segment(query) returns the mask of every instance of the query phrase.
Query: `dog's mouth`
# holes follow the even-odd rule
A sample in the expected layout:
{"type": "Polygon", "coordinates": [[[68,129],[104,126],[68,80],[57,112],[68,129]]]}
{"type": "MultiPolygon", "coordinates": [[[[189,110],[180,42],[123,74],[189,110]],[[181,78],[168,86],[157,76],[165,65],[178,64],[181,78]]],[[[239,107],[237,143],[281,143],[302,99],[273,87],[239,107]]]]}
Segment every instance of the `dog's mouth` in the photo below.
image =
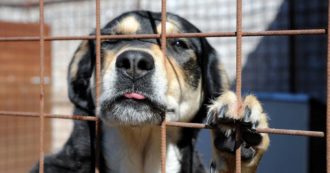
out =
{"type": "Polygon", "coordinates": [[[118,98],[113,101],[116,102],[123,102],[132,103],[126,106],[135,106],[135,104],[138,105],[148,105],[153,108],[158,109],[160,110],[158,111],[166,111],[166,106],[163,104],[157,99],[155,99],[153,95],[150,95],[146,93],[134,91],[127,91],[129,92],[124,92],[117,97],[118,98]]]}
{"type": "Polygon", "coordinates": [[[101,118],[112,124],[139,125],[146,124],[157,124],[161,123],[164,118],[166,111],[166,106],[153,96],[145,93],[134,91],[127,91],[125,92],[120,92],[115,95],[110,98],[112,99],[102,101],[100,109],[101,118]]]}
{"type": "Polygon", "coordinates": [[[118,97],[114,102],[124,104],[125,106],[134,107],[138,106],[147,105],[154,109],[156,109],[159,111],[165,111],[166,110],[165,105],[162,104],[158,101],[147,95],[135,92],[128,92],[118,97]]]}
{"type": "Polygon", "coordinates": [[[141,94],[134,92],[128,92],[130,93],[125,93],[124,96],[125,97],[129,99],[140,100],[144,100],[147,98],[142,94],[141,94]]]}

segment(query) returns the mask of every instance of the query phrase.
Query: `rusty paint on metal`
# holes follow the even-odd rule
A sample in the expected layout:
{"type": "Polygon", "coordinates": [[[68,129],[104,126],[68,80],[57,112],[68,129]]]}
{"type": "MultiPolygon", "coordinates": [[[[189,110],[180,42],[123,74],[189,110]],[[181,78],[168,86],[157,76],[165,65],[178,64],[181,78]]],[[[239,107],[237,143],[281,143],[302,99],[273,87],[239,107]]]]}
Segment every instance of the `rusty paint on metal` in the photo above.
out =
{"type": "MultiPolygon", "coordinates": [[[[300,30],[272,30],[266,31],[246,32],[242,32],[242,36],[245,37],[269,36],[279,36],[302,35],[322,35],[327,34],[327,29],[302,29],[300,30]]],[[[210,32],[208,33],[191,33],[169,34],[166,35],[167,38],[191,38],[214,37],[236,37],[236,32],[210,32]]],[[[100,35],[101,40],[114,39],[154,39],[162,37],[160,34],[137,34],[135,35],[100,35]]],[[[64,41],[85,40],[95,40],[97,36],[89,36],[45,36],[45,41],[64,41]]],[[[22,37],[0,37],[0,42],[5,42],[26,41],[38,41],[41,39],[37,36],[26,36],[22,37]]]]}
{"type": "MultiPolygon", "coordinates": [[[[238,108],[237,113],[239,112],[242,106],[241,96],[242,80],[242,0],[237,0],[236,3],[236,92],[238,103],[238,108]]],[[[235,173],[241,173],[241,146],[240,146],[236,149],[235,154],[235,173]]],[[[237,125],[236,130],[236,142],[240,141],[241,136],[240,135],[240,127],[241,126],[237,125]]]]}
{"type": "MultiPolygon", "coordinates": [[[[95,50],[96,54],[96,66],[95,70],[96,82],[96,105],[99,105],[100,91],[101,76],[101,27],[100,20],[101,16],[100,12],[101,10],[100,6],[101,4],[100,0],[97,0],[95,1],[96,5],[96,34],[95,38],[96,44],[95,50]]],[[[100,143],[99,139],[100,135],[100,121],[98,118],[95,122],[95,146],[96,144],[95,151],[95,173],[99,173],[100,171],[100,143]]],[[[97,115],[96,118],[98,117],[97,115]]]]}
{"type": "Polygon", "coordinates": [[[40,33],[39,38],[40,48],[39,46],[40,52],[40,100],[40,136],[39,161],[39,173],[43,173],[44,171],[44,131],[45,127],[44,106],[44,92],[45,94],[44,85],[44,63],[45,51],[44,28],[45,24],[44,23],[44,0],[39,0],[39,19],[40,33]]]}
{"type": "MultiPolygon", "coordinates": [[[[164,64],[166,65],[167,54],[166,41],[166,23],[167,19],[166,10],[166,0],[162,0],[161,3],[161,44],[161,48],[164,60],[164,64]]],[[[166,146],[166,115],[165,113],[163,121],[161,125],[161,173],[166,173],[166,149],[167,151],[166,146]]]]}

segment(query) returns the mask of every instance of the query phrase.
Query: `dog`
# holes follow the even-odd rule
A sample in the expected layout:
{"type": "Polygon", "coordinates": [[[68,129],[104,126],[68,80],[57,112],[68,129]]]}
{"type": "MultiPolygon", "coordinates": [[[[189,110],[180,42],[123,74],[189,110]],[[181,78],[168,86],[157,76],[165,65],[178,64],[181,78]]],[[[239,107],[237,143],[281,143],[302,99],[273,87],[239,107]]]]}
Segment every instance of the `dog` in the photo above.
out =
{"type": "MultiPolygon", "coordinates": [[[[74,114],[88,116],[98,114],[101,122],[100,153],[100,172],[111,173],[160,173],[161,168],[160,143],[160,125],[162,121],[176,121],[181,122],[204,123],[211,129],[213,155],[210,171],[224,173],[233,172],[235,168],[235,150],[241,145],[242,173],[255,173],[259,162],[269,145],[269,138],[267,134],[257,133],[255,129],[268,127],[268,121],[260,103],[254,95],[249,95],[239,100],[235,94],[229,90],[229,81],[223,66],[215,50],[205,38],[167,38],[167,56],[163,57],[159,39],[117,39],[101,40],[101,72],[100,95],[99,102],[96,101],[95,90],[96,85],[95,74],[95,40],[82,41],[69,64],[68,78],[69,98],[75,107],[74,114]],[[240,127],[239,134],[236,134],[236,127],[240,127]]],[[[55,154],[47,156],[44,161],[44,169],[46,173],[89,173],[94,171],[95,161],[95,122],[89,122],[75,120],[73,132],[61,151],[55,154]]],[[[202,164],[195,146],[198,129],[175,127],[167,127],[167,138],[166,169],[168,173],[203,173],[207,172],[202,164]]],[[[161,14],[148,11],[131,11],[123,14],[108,23],[100,32],[104,35],[143,34],[161,34],[161,14]]],[[[166,30],[167,34],[186,33],[200,33],[199,29],[182,17],[171,13],[167,13],[166,30]]],[[[38,163],[30,172],[38,172],[38,163]]]]}

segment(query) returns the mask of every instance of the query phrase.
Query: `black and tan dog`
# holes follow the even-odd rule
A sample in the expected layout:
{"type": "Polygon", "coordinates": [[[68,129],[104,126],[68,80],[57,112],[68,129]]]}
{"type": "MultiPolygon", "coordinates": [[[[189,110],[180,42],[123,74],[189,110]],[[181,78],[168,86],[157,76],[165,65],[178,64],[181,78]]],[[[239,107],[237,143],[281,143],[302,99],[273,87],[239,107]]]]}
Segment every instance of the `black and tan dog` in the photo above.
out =
{"type": "MultiPolygon", "coordinates": [[[[158,39],[138,39],[104,40],[101,44],[101,88],[100,105],[95,105],[95,41],[83,41],[71,61],[68,78],[69,90],[69,96],[75,107],[75,114],[86,115],[99,114],[102,122],[101,157],[101,172],[114,173],[160,173],[160,129],[159,125],[166,116],[166,121],[196,122],[201,123],[205,120],[208,126],[217,127],[212,130],[213,148],[213,162],[211,166],[211,171],[218,171],[222,173],[232,172],[235,166],[234,155],[235,149],[241,145],[242,157],[242,168],[244,173],[250,173],[255,172],[258,164],[269,143],[269,137],[265,134],[257,134],[253,128],[262,127],[267,127],[267,119],[258,100],[253,96],[248,96],[243,99],[243,106],[239,107],[235,94],[228,90],[229,82],[215,50],[211,47],[205,38],[167,39],[167,57],[163,57],[158,39]],[[241,140],[235,141],[235,126],[241,124],[241,140]]],[[[68,141],[60,152],[45,158],[45,173],[88,173],[94,171],[94,153],[95,143],[93,139],[93,123],[75,121],[74,129],[68,141]]],[[[167,160],[166,169],[168,173],[199,173],[206,172],[194,148],[198,130],[169,127],[167,131],[167,160]]],[[[145,11],[126,12],[106,25],[101,31],[103,35],[132,34],[152,34],[161,32],[161,14],[145,11]]],[[[166,33],[184,33],[201,32],[186,20],[176,15],[167,13],[166,33]]],[[[39,168],[36,166],[32,172],[36,172],[39,168]]]]}

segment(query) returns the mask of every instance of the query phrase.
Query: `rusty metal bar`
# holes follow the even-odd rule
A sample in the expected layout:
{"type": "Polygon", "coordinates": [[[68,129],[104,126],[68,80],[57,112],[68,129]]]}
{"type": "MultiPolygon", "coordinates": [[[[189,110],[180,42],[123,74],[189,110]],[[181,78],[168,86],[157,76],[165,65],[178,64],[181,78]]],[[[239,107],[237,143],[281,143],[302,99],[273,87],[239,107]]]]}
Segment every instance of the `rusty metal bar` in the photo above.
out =
{"type": "MultiPolygon", "coordinates": [[[[95,1],[96,5],[96,9],[95,7],[96,13],[96,34],[95,38],[96,42],[96,67],[95,71],[96,79],[96,105],[99,105],[100,92],[101,74],[101,26],[100,21],[101,16],[100,15],[101,8],[100,7],[100,0],[97,0],[95,1]]],[[[95,150],[95,173],[99,173],[100,171],[100,145],[100,140],[99,142],[100,134],[100,123],[98,118],[95,123],[95,145],[96,143],[95,150]]]]}
{"type": "MultiPolygon", "coordinates": [[[[166,0],[161,0],[161,36],[161,48],[164,60],[164,64],[167,65],[166,61],[167,57],[167,49],[166,44],[167,39],[166,32],[166,25],[167,17],[166,12],[167,14],[166,7],[166,0]]],[[[167,154],[166,147],[167,140],[166,137],[166,115],[165,113],[163,121],[161,125],[161,166],[161,173],[166,173],[166,152],[167,154]]]]}
{"type": "MultiPolygon", "coordinates": [[[[16,2],[11,2],[7,1],[9,2],[0,2],[0,7],[5,7],[20,8],[24,8],[37,7],[39,6],[39,2],[28,1],[20,3],[18,2],[14,3],[16,2]]],[[[71,2],[78,2],[89,1],[87,0],[59,0],[55,1],[48,1],[44,2],[44,5],[48,5],[64,3],[71,2]]]]}
{"type": "MultiPolygon", "coordinates": [[[[325,136],[324,132],[313,131],[295,130],[283,129],[265,128],[258,128],[257,127],[256,132],[261,133],[277,134],[282,135],[288,135],[299,136],[318,137],[322,138],[325,136]]],[[[166,122],[167,126],[178,127],[191,128],[210,129],[210,128],[205,125],[206,124],[194,123],[176,122],[166,122]]]]}
{"type": "MultiPolygon", "coordinates": [[[[78,120],[91,121],[95,121],[98,119],[94,116],[90,116],[72,115],[66,115],[48,114],[44,114],[44,117],[47,118],[63,119],[78,120]]],[[[22,117],[27,117],[36,118],[40,117],[40,113],[30,112],[20,112],[4,111],[0,111],[0,116],[5,116],[22,117]]]]}
{"type": "MultiPolygon", "coordinates": [[[[246,32],[242,32],[242,36],[245,37],[268,36],[279,36],[302,35],[320,35],[327,34],[327,29],[301,29],[299,30],[277,30],[246,32]]],[[[188,38],[211,37],[233,37],[237,36],[235,32],[211,32],[207,33],[191,33],[169,34],[166,35],[167,38],[188,38]]],[[[133,35],[100,35],[101,40],[112,39],[154,39],[162,37],[160,34],[139,34],[133,35]]],[[[46,36],[44,40],[47,41],[58,41],[79,40],[92,40],[96,39],[96,36],[89,36],[46,36]]],[[[37,36],[24,36],[22,37],[0,37],[0,42],[27,41],[38,41],[41,39],[37,36]]]]}
{"type": "Polygon", "coordinates": [[[295,130],[283,129],[264,128],[263,128],[258,128],[255,130],[259,133],[267,133],[272,134],[285,135],[300,136],[317,137],[323,138],[325,136],[324,132],[312,131],[295,130]]]}
{"type": "Polygon", "coordinates": [[[191,128],[207,129],[209,129],[209,127],[208,127],[204,124],[198,123],[194,123],[178,122],[166,122],[166,125],[169,126],[176,127],[191,128]]]}
{"type": "MultiPolygon", "coordinates": [[[[236,93],[238,100],[238,105],[237,114],[241,108],[242,104],[241,98],[242,78],[242,0],[237,0],[236,3],[236,93]]],[[[236,149],[235,154],[235,173],[241,173],[241,146],[240,146],[236,149]]],[[[240,141],[241,136],[240,135],[240,127],[241,126],[237,125],[236,130],[236,141],[240,141]]]]}
{"type": "MultiPolygon", "coordinates": [[[[326,123],[326,151],[326,165],[327,173],[330,173],[330,35],[328,32],[327,35],[327,104],[326,123]]],[[[330,0],[328,0],[328,23],[327,28],[329,31],[330,27],[330,0]]]]}
{"type": "Polygon", "coordinates": [[[166,146],[166,140],[167,142],[166,137],[166,120],[165,118],[161,124],[161,173],[166,173],[166,149],[167,151],[166,146]]]}
{"type": "Polygon", "coordinates": [[[282,36],[299,35],[318,35],[327,34],[327,30],[325,29],[298,29],[294,30],[272,30],[266,31],[248,32],[242,32],[242,36],[282,36]]]}
{"type": "Polygon", "coordinates": [[[142,0],[136,0],[136,4],[135,7],[136,5],[136,10],[141,10],[141,4],[142,6],[141,1],[142,0]]]}
{"type": "Polygon", "coordinates": [[[44,107],[44,62],[45,52],[44,28],[44,0],[39,0],[39,18],[40,34],[39,38],[40,46],[39,48],[40,50],[40,97],[40,139],[39,158],[39,173],[43,173],[44,171],[44,131],[45,127],[44,107]]]}
{"type": "Polygon", "coordinates": [[[236,94],[239,102],[241,102],[241,98],[242,78],[242,0],[237,0],[236,24],[236,94]]]}
{"type": "MultiPolygon", "coordinates": [[[[313,131],[295,130],[282,129],[268,128],[259,128],[255,130],[260,133],[278,134],[283,135],[293,135],[300,136],[319,137],[323,137],[325,136],[324,132],[313,131]]],[[[94,121],[98,120],[98,118],[94,116],[90,115],[91,116],[71,115],[70,115],[48,114],[44,114],[44,118],[59,119],[82,120],[83,121],[94,121]]],[[[166,126],[177,127],[190,128],[209,129],[211,129],[204,124],[198,123],[177,122],[166,122],[166,126]]],[[[0,116],[24,117],[37,118],[41,115],[37,112],[20,112],[4,111],[0,111],[0,116]]]]}
{"type": "Polygon", "coordinates": [[[101,133],[100,126],[100,119],[96,117],[95,122],[95,141],[96,139],[95,143],[96,147],[95,145],[95,173],[99,173],[100,171],[100,155],[101,157],[100,149],[101,145],[100,147],[100,131],[101,133]]]}

